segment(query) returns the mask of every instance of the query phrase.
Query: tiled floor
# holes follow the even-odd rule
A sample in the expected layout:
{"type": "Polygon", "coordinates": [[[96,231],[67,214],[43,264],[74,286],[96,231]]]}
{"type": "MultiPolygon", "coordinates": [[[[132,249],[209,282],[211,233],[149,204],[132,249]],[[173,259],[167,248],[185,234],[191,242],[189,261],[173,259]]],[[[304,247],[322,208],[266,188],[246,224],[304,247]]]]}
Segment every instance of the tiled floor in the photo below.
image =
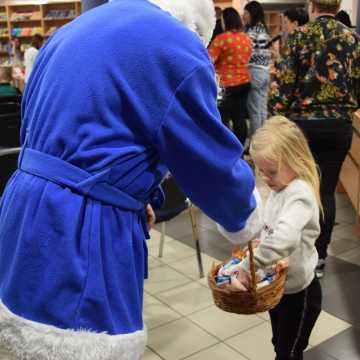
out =
{"type": "MultiPolygon", "coordinates": [[[[144,306],[144,317],[148,331],[148,344],[143,360],[274,360],[274,354],[271,343],[271,329],[267,313],[247,316],[223,312],[214,305],[206,279],[199,279],[189,215],[186,212],[167,224],[167,235],[162,259],[158,258],[158,253],[160,234],[158,230],[151,231],[152,239],[148,241],[150,275],[145,285],[144,306]]],[[[337,224],[334,230],[325,277],[322,281],[324,299],[323,310],[310,339],[310,345],[304,360],[360,360],[360,289],[359,285],[360,273],[360,240],[356,237],[354,212],[346,196],[342,194],[337,194],[337,224]]],[[[231,246],[217,231],[214,223],[206,216],[199,212],[198,217],[201,244],[203,253],[202,257],[205,271],[214,263],[229,256],[231,246]]],[[[0,360],[9,359],[0,352],[0,360]]]]}
{"type": "MultiPolygon", "coordinates": [[[[193,247],[192,233],[189,216],[185,213],[167,224],[166,237],[163,259],[157,258],[160,233],[156,230],[151,231],[152,238],[149,242],[150,276],[145,285],[144,318],[148,328],[148,346],[143,359],[148,360],[162,359],[167,360],[185,359],[190,360],[271,360],[275,358],[271,343],[271,328],[267,313],[247,316],[231,314],[219,310],[214,304],[205,279],[199,279],[195,251],[193,247]]],[[[360,276],[360,242],[355,233],[355,214],[346,196],[342,194],[337,194],[337,224],[335,228],[325,277],[322,281],[324,297],[323,311],[311,336],[309,348],[305,355],[305,360],[360,360],[360,308],[358,304],[360,296],[359,282],[360,276]]],[[[209,218],[199,212],[198,217],[204,267],[206,271],[213,263],[228,257],[231,245],[218,233],[214,224],[209,218]]]]}

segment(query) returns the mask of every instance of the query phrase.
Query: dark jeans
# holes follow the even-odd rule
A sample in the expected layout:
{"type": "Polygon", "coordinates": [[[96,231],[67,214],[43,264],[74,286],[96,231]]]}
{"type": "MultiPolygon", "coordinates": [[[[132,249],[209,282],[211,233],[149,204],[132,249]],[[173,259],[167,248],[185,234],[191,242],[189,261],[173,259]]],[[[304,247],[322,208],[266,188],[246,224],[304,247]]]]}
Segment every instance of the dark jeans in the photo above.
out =
{"type": "Polygon", "coordinates": [[[224,97],[223,101],[219,105],[219,111],[221,115],[223,123],[230,128],[230,121],[232,121],[233,127],[233,131],[235,135],[243,145],[246,139],[248,131],[246,122],[247,114],[247,98],[251,87],[250,83],[232,87],[225,88],[224,93],[224,97]]]}
{"type": "Polygon", "coordinates": [[[322,295],[321,288],[318,280],[315,278],[307,288],[300,292],[289,295],[284,295],[279,304],[274,309],[269,311],[273,335],[272,341],[276,355],[276,360],[302,360],[304,351],[308,345],[310,334],[321,311],[322,295]]]}
{"type": "Polygon", "coordinates": [[[321,198],[324,211],[324,218],[321,217],[321,232],[316,242],[316,247],[319,254],[319,258],[324,259],[327,257],[327,249],[330,242],[336,214],[335,191],[342,165],[351,145],[352,137],[352,126],[350,122],[346,120],[332,119],[323,119],[319,120],[300,120],[295,121],[304,132],[308,140],[311,151],[320,169],[321,175],[321,198]]]}

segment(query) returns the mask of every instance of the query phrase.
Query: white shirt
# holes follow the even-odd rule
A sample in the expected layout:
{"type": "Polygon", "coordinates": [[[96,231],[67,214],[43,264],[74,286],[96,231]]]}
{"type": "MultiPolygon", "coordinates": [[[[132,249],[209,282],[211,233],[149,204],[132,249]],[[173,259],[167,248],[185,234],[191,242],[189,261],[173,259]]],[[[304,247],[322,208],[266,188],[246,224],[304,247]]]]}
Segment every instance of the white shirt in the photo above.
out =
{"type": "MultiPolygon", "coordinates": [[[[315,242],[320,233],[319,214],[319,208],[314,194],[307,182],[299,179],[295,179],[282,190],[278,192],[271,191],[266,203],[263,214],[263,227],[260,237],[260,244],[254,251],[254,259],[256,268],[266,268],[271,266],[281,259],[285,259],[289,262],[288,274],[285,286],[285,293],[288,294],[296,293],[308,287],[314,278],[314,272],[318,259],[318,255],[315,246],[315,242]]],[[[222,229],[222,234],[226,236],[230,241],[244,245],[241,232],[230,233],[226,232],[222,229]]],[[[247,257],[242,263],[243,270],[249,271],[249,261],[247,257]]]]}
{"type": "Polygon", "coordinates": [[[32,46],[26,50],[24,54],[25,74],[25,83],[27,83],[34,64],[34,63],[39,52],[39,50],[32,46]]]}

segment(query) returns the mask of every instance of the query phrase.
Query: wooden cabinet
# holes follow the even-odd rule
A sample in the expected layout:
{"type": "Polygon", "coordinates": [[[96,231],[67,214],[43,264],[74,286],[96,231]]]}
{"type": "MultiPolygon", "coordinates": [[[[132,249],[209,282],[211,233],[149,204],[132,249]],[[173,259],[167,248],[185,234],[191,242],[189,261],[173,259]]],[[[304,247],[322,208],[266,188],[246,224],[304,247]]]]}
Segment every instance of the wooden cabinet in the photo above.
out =
{"type": "Polygon", "coordinates": [[[10,37],[16,37],[23,38],[30,37],[37,33],[43,34],[41,23],[41,9],[40,5],[12,5],[8,7],[9,31],[10,37]]]}
{"type": "Polygon", "coordinates": [[[360,238],[360,108],[354,115],[354,119],[353,123],[354,131],[351,149],[350,150],[343,164],[340,176],[340,181],[342,186],[346,192],[357,214],[357,233],[360,238]]]}
{"type": "Polygon", "coordinates": [[[42,8],[43,10],[43,27],[44,35],[47,36],[51,35],[56,29],[62,26],[72,20],[80,14],[80,3],[72,2],[66,3],[54,3],[44,4],[42,8]]]}
{"type": "Polygon", "coordinates": [[[49,1],[33,2],[24,0],[3,2],[0,6],[0,59],[9,57],[10,49],[10,40],[16,37],[20,39],[22,46],[22,52],[29,45],[31,38],[34,34],[40,34],[46,37],[57,29],[81,14],[81,1],[72,1],[60,0],[55,2],[49,1]]]}
{"type": "Polygon", "coordinates": [[[265,21],[266,23],[271,37],[273,37],[279,34],[279,33],[282,29],[282,13],[278,11],[265,11],[265,21]]]}

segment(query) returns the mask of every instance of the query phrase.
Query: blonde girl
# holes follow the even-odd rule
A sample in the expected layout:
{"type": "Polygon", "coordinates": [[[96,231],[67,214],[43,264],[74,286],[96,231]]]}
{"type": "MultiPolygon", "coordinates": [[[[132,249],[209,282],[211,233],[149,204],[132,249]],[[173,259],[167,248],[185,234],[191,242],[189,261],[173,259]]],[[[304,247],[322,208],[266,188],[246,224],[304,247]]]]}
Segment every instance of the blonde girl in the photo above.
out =
{"type": "MultiPolygon", "coordinates": [[[[250,147],[250,153],[259,174],[265,182],[271,189],[263,214],[263,228],[261,232],[259,246],[254,250],[255,263],[257,268],[266,268],[282,259],[287,259],[289,264],[288,275],[285,286],[285,294],[279,304],[270,313],[273,336],[272,340],[277,360],[303,360],[303,352],[307,346],[310,335],[321,310],[321,290],[320,285],[314,274],[315,269],[318,259],[315,243],[320,231],[319,218],[321,211],[321,206],[319,188],[319,178],[317,167],[306,140],[302,132],[295,124],[284,117],[277,116],[269,119],[262,128],[258,129],[253,138],[250,147]]],[[[244,273],[241,274],[241,280],[246,283],[246,273],[249,269],[248,258],[243,263],[244,273]]]]}

